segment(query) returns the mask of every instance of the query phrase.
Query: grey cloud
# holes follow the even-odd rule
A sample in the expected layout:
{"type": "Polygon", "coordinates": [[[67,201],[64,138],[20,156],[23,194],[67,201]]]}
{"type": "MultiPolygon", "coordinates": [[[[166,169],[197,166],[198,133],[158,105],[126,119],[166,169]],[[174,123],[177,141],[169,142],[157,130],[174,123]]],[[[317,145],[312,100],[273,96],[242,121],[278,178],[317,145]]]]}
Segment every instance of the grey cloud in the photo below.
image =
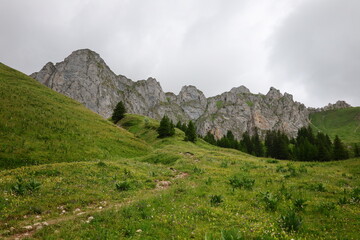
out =
{"type": "Polygon", "coordinates": [[[311,106],[315,105],[323,105],[329,101],[333,102],[340,98],[344,99],[355,105],[359,105],[359,99],[354,89],[359,88],[359,81],[352,80],[359,75],[359,62],[356,58],[359,54],[359,38],[355,30],[359,22],[359,4],[354,1],[294,0],[231,0],[227,1],[215,0],[152,0],[110,0],[106,1],[80,0],[49,1],[43,0],[23,1],[19,0],[3,0],[0,12],[0,25],[3,34],[0,39],[1,61],[28,74],[39,70],[48,61],[56,62],[60,61],[76,49],[89,48],[99,53],[115,73],[125,75],[133,80],[144,79],[150,76],[158,79],[165,90],[177,93],[183,85],[195,85],[208,96],[215,95],[241,85],[245,85],[253,92],[266,93],[271,85],[293,94],[296,100],[300,100],[311,106]],[[342,80],[337,89],[344,89],[344,98],[334,86],[342,80]],[[345,85],[352,85],[350,89],[345,89],[345,85]],[[292,13],[283,21],[288,12],[292,13]],[[329,20],[329,16],[337,16],[329,20]],[[275,28],[280,23],[281,27],[275,28]],[[318,90],[323,85],[322,91],[318,90]]]}
{"type": "Polygon", "coordinates": [[[287,82],[293,83],[294,92],[297,92],[296,87],[300,85],[303,87],[303,94],[307,94],[306,104],[312,106],[321,106],[336,99],[343,99],[354,105],[360,106],[360,78],[360,2],[356,0],[349,0],[345,1],[335,0],[321,0],[319,1],[310,1],[306,2],[300,6],[284,21],[282,25],[274,35],[274,43],[271,61],[271,67],[275,68],[279,77],[278,80],[286,85],[287,82]]]}

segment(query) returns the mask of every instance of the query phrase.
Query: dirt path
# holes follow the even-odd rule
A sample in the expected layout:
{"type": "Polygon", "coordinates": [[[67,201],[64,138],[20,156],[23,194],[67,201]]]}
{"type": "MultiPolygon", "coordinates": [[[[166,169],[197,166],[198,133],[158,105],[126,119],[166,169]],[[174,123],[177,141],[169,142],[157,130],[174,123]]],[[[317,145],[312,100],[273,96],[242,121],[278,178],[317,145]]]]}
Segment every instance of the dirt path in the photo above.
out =
{"type": "MultiPolygon", "coordinates": [[[[84,220],[89,223],[93,218],[92,215],[100,212],[113,210],[117,210],[125,206],[127,206],[133,203],[144,199],[138,199],[136,200],[130,199],[123,202],[109,205],[101,207],[95,206],[88,206],[86,210],[82,211],[79,209],[74,210],[71,215],[65,215],[32,224],[25,226],[17,230],[18,233],[8,236],[1,236],[0,234],[0,239],[13,240],[20,240],[24,238],[28,238],[33,236],[36,232],[47,226],[58,224],[64,222],[73,220],[77,218],[82,218],[87,215],[87,220],[84,220]]],[[[152,190],[148,190],[151,194],[145,199],[153,197],[160,191],[167,189],[173,184],[169,181],[157,181],[156,187],[152,190]]],[[[182,172],[172,169],[173,171],[177,173],[172,179],[174,180],[184,178],[190,175],[188,173],[182,172]]]]}

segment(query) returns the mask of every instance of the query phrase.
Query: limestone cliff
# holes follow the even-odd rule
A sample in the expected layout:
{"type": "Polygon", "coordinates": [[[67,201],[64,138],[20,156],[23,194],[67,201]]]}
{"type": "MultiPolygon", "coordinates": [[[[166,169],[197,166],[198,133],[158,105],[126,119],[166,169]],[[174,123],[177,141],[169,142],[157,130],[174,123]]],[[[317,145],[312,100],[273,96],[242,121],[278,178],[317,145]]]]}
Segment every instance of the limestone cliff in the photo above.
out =
{"type": "Polygon", "coordinates": [[[192,120],[196,122],[198,133],[204,136],[209,130],[219,138],[230,129],[238,139],[246,131],[253,133],[257,128],[260,134],[267,130],[282,130],[290,136],[295,136],[297,131],[300,127],[308,125],[309,110],[302,104],[294,101],[290,94],[281,94],[279,90],[271,87],[267,94],[252,94],[244,85],[214,97],[206,98],[204,94],[194,86],[184,86],[178,95],[171,93],[165,93],[158,82],[153,77],[146,80],[133,81],[121,75],[115,75],[97,53],[87,49],[75,51],[63,61],[55,64],[48,63],[38,72],[32,74],[31,76],[43,84],[80,102],[90,109],[106,118],[110,117],[115,106],[119,101],[123,101],[129,113],[142,114],[159,120],[165,113],[175,122],[192,120]]]}

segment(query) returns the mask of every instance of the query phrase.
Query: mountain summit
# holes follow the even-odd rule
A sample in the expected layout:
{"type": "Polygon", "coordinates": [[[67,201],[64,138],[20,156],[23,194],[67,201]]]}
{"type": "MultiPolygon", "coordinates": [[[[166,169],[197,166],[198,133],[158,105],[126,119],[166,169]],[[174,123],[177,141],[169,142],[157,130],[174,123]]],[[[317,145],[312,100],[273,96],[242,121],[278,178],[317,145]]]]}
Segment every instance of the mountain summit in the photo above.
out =
{"type": "Polygon", "coordinates": [[[238,87],[214,97],[206,98],[204,94],[194,86],[184,86],[178,95],[171,93],[165,93],[158,82],[153,77],[146,80],[134,81],[121,75],[117,75],[108,67],[103,59],[95,52],[88,49],[76,50],[63,61],[55,64],[49,62],[38,72],[32,74],[31,76],[43,84],[80,102],[90,109],[106,118],[110,117],[116,104],[120,101],[124,102],[128,112],[148,116],[160,120],[165,113],[174,122],[192,120],[196,122],[198,133],[204,135],[210,130],[218,139],[230,129],[238,139],[246,131],[252,134],[257,129],[261,135],[267,130],[282,130],[290,136],[295,136],[299,128],[309,125],[309,110],[302,104],[294,101],[292,95],[286,93],[282,95],[279,90],[272,87],[266,95],[260,94],[253,94],[244,86],[238,87]]]}

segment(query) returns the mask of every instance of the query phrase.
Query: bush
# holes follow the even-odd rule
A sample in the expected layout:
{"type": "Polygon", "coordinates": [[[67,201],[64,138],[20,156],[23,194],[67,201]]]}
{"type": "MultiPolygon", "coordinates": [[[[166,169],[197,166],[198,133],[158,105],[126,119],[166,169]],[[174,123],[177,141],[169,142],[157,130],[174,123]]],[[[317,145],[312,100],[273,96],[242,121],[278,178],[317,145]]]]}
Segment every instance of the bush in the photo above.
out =
{"type": "Polygon", "coordinates": [[[216,238],[212,235],[210,235],[206,234],[204,239],[207,240],[242,240],[246,239],[241,233],[241,232],[234,230],[223,230],[222,229],[220,238],[216,238]]]}
{"type": "Polygon", "coordinates": [[[306,201],[306,200],[302,198],[297,198],[299,199],[295,199],[293,202],[294,210],[299,212],[300,211],[304,211],[306,206],[307,206],[306,201]]]}
{"type": "Polygon", "coordinates": [[[265,204],[265,209],[269,211],[276,211],[279,200],[276,196],[269,192],[264,192],[266,193],[260,193],[260,198],[265,204]]]}
{"type": "Polygon", "coordinates": [[[352,202],[359,203],[360,201],[360,187],[357,187],[353,189],[350,195],[351,197],[352,202]]]}
{"type": "Polygon", "coordinates": [[[322,214],[327,215],[327,216],[331,214],[329,213],[334,210],[335,210],[336,206],[335,203],[331,202],[327,202],[329,203],[321,203],[321,204],[317,206],[317,211],[322,214]]]}
{"type": "Polygon", "coordinates": [[[268,163],[275,164],[279,163],[279,161],[275,159],[267,159],[266,162],[268,163]]]}
{"type": "Polygon", "coordinates": [[[325,192],[326,190],[326,189],[322,183],[318,183],[316,184],[312,184],[309,186],[309,190],[320,192],[325,192]]]}
{"type": "Polygon", "coordinates": [[[115,185],[116,189],[119,191],[127,191],[131,189],[130,183],[126,181],[121,181],[123,182],[117,182],[115,185]]]}
{"type": "Polygon", "coordinates": [[[220,195],[213,195],[211,196],[210,197],[210,202],[211,206],[216,206],[220,205],[223,201],[222,196],[220,195]]]}
{"type": "Polygon", "coordinates": [[[290,232],[296,232],[300,230],[302,223],[302,217],[295,212],[296,211],[290,210],[284,214],[280,216],[280,220],[279,221],[280,225],[285,231],[290,232]]]}
{"type": "Polygon", "coordinates": [[[31,179],[27,182],[25,182],[22,178],[18,177],[17,180],[17,182],[11,186],[11,190],[14,194],[19,195],[25,195],[23,194],[28,193],[30,194],[40,189],[41,183],[33,179],[31,179]]]}
{"type": "Polygon", "coordinates": [[[233,190],[233,191],[237,188],[241,189],[242,188],[249,190],[252,190],[253,187],[255,182],[255,179],[251,179],[245,176],[241,176],[235,175],[229,179],[229,184],[232,186],[233,190]]]}

